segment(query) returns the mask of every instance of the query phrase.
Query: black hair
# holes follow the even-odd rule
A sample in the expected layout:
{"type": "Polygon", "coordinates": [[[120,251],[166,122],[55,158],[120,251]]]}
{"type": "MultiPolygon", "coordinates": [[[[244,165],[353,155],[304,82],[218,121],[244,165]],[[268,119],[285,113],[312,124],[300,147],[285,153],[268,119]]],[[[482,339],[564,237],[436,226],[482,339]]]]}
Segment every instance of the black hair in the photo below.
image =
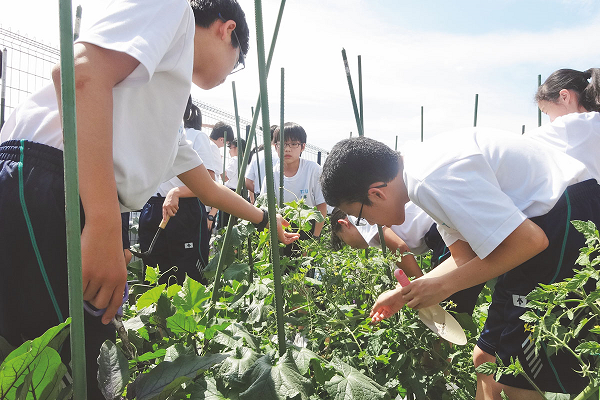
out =
{"type": "Polygon", "coordinates": [[[240,138],[240,142],[239,142],[241,146],[238,146],[238,141],[239,140],[235,139],[232,141],[231,142],[231,146],[229,147],[234,147],[238,148],[239,154],[243,154],[245,150],[246,145],[246,141],[244,139],[240,138]]]}
{"type": "Polygon", "coordinates": [[[249,48],[249,29],[246,20],[245,14],[236,0],[188,0],[193,11],[196,26],[207,28],[218,19],[232,20],[236,23],[235,32],[237,34],[231,36],[232,44],[234,48],[240,47],[243,55],[247,55],[249,48]]]}
{"type": "Polygon", "coordinates": [[[183,117],[184,123],[184,128],[192,128],[197,130],[201,130],[202,126],[202,117],[201,110],[194,104],[193,104],[191,95],[190,94],[188,101],[185,112],[183,117]]]}
{"type": "Polygon", "coordinates": [[[578,103],[588,111],[600,111],[600,69],[596,68],[592,68],[583,72],[571,69],[560,69],[552,73],[538,89],[535,98],[535,102],[546,101],[556,103],[559,97],[559,92],[563,89],[573,90],[578,95],[578,103]]]}
{"type": "Polygon", "coordinates": [[[210,139],[217,140],[221,138],[225,137],[225,142],[230,142],[234,140],[233,130],[231,126],[223,122],[219,121],[214,126],[210,134],[210,139]]]}
{"type": "MultiPolygon", "coordinates": [[[[300,142],[304,144],[307,142],[307,136],[305,130],[299,125],[293,122],[288,122],[284,124],[284,137],[285,141],[295,140],[300,142]]],[[[275,144],[279,142],[280,130],[278,126],[272,134],[272,143],[275,144]]]]}
{"type": "Polygon", "coordinates": [[[338,206],[343,202],[361,202],[367,205],[371,204],[368,198],[369,187],[376,182],[390,182],[398,175],[403,167],[401,158],[399,154],[381,142],[365,137],[358,137],[340,141],[333,147],[324,164],[320,179],[324,197],[327,204],[333,206],[338,206]]]}
{"type": "Polygon", "coordinates": [[[340,209],[335,206],[330,217],[331,231],[331,245],[334,250],[337,251],[343,248],[346,243],[339,237],[338,232],[340,232],[342,228],[341,224],[339,224],[338,220],[347,218],[347,214],[340,209]]]}

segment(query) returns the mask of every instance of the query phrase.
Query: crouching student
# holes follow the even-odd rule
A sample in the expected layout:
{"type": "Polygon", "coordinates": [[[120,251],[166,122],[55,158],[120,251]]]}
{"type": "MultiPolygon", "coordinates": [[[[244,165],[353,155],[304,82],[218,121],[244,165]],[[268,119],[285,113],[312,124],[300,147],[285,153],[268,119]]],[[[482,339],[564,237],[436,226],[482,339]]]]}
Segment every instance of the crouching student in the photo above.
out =
{"type": "MultiPolygon", "coordinates": [[[[423,273],[413,255],[422,255],[432,250],[430,267],[434,268],[450,256],[450,251],[443,241],[437,229],[437,225],[425,212],[409,201],[406,205],[405,210],[406,219],[403,224],[382,227],[386,246],[393,252],[399,251],[404,256],[395,264],[410,277],[422,277],[423,273]]],[[[348,215],[336,207],[330,217],[332,229],[331,240],[335,250],[341,249],[344,243],[356,249],[365,249],[369,247],[381,247],[377,225],[369,225],[364,219],[358,220],[354,217],[348,215]]],[[[451,310],[459,313],[472,314],[484,283],[456,292],[445,300],[451,300],[455,305],[451,310]]]]}
{"type": "MultiPolygon", "coordinates": [[[[219,85],[236,66],[242,64],[248,49],[248,29],[243,11],[235,0],[195,0],[190,3],[185,0],[114,0],[107,5],[101,18],[88,30],[82,33],[74,47],[80,195],[83,221],[81,237],[83,298],[97,309],[107,309],[102,317],[85,316],[88,399],[103,399],[96,378],[98,352],[103,341],[115,339],[115,329],[108,325],[121,305],[127,276],[123,247],[121,212],[139,210],[162,182],[176,175],[204,202],[224,209],[252,222],[265,224],[265,213],[211,180],[197,154],[187,142],[178,141],[178,131],[192,82],[205,90],[219,85]]],[[[68,315],[68,300],[63,170],[63,140],[59,115],[60,97],[60,71],[57,65],[52,73],[53,83],[32,95],[14,110],[0,132],[0,302],[0,335],[14,346],[41,335],[49,328],[63,322],[68,315]]],[[[69,366],[70,352],[68,343],[62,346],[63,362],[69,366]]],[[[280,230],[279,237],[286,244],[298,237],[280,230]]]]}
{"type": "MultiPolygon", "coordinates": [[[[278,126],[275,130],[272,139],[276,152],[280,152],[280,146],[284,146],[284,179],[283,202],[289,202],[304,199],[306,205],[317,208],[325,218],[327,214],[327,206],[325,202],[319,181],[321,168],[316,162],[300,158],[305,149],[307,140],[306,131],[299,125],[292,122],[284,123],[284,144],[280,143],[280,130],[278,126]]],[[[280,199],[280,162],[273,167],[273,175],[275,190],[275,194],[278,204],[280,199]]],[[[310,236],[301,231],[300,239],[307,239],[311,236],[319,238],[324,222],[314,223],[310,236]]],[[[284,252],[285,256],[299,255],[299,250],[296,244],[287,247],[284,252]]],[[[267,193],[267,180],[263,179],[261,194],[267,193]]]]}
{"type": "MultiPolygon", "coordinates": [[[[547,355],[543,347],[537,355],[530,344],[532,339],[519,317],[527,310],[525,298],[539,283],[550,284],[571,276],[581,247],[585,245],[584,237],[570,224],[571,220],[590,220],[600,225],[600,187],[581,162],[555,149],[507,132],[472,128],[438,136],[426,143],[407,145],[402,157],[380,142],[367,138],[345,140],[335,145],[325,163],[321,179],[325,200],[349,214],[365,218],[372,224],[402,224],[405,219],[404,205],[411,200],[432,217],[451,252],[451,257],[409,285],[383,294],[374,305],[371,314],[374,322],[389,317],[405,305],[416,309],[436,304],[457,291],[480,284],[494,277],[498,277],[485,326],[474,352],[475,365],[494,360],[495,354],[507,365],[512,357],[519,359],[527,374],[542,391],[578,393],[589,383],[576,372],[580,366],[573,356],[563,351],[547,355]]],[[[510,398],[525,399],[540,397],[524,378],[505,375],[496,383],[493,376],[478,374],[477,398],[498,399],[503,389],[510,398]]]]}

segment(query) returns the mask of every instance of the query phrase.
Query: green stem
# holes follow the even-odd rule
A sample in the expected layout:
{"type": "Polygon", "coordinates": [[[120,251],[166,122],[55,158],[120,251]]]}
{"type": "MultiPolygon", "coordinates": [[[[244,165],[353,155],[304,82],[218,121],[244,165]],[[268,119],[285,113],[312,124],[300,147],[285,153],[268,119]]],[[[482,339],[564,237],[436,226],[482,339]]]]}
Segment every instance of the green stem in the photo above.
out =
{"type": "Polygon", "coordinates": [[[478,94],[475,95],[475,100],[474,117],[474,125],[472,126],[476,127],[477,125],[477,121],[478,103],[478,94]]]}
{"type": "Polygon", "coordinates": [[[83,301],[81,246],[80,203],[79,196],[78,179],[77,140],[74,61],[72,15],[72,5],[70,0],[60,0],[59,7],[60,22],[61,86],[62,122],[64,137],[64,176],[65,186],[67,255],[69,299],[69,312],[72,319],[70,327],[71,333],[70,341],[71,346],[74,399],[87,399],[85,348],[85,337],[83,301]]]}
{"type": "Polygon", "coordinates": [[[281,279],[281,271],[279,255],[279,244],[277,232],[276,203],[273,176],[272,149],[268,144],[271,140],[268,102],[267,73],[264,50],[264,42],[262,12],[262,4],[261,0],[255,0],[255,13],[258,57],[258,66],[260,86],[260,97],[262,105],[263,137],[263,143],[265,143],[265,171],[266,177],[269,220],[269,231],[275,292],[275,302],[278,332],[279,355],[282,356],[286,353],[286,346],[283,315],[283,297],[281,279]]]}
{"type": "Polygon", "coordinates": [[[544,394],[534,382],[530,378],[524,371],[519,372],[519,374],[523,376],[542,397],[542,398],[547,399],[547,398],[544,394]]]}
{"type": "Polygon", "coordinates": [[[342,55],[346,73],[352,103],[354,112],[359,136],[363,136],[364,134],[362,126],[361,117],[360,117],[353,86],[351,77],[350,70],[348,63],[345,49],[342,49],[342,55]]]}
{"type": "MultiPolygon", "coordinates": [[[[224,239],[222,250],[220,254],[210,303],[214,306],[219,296],[219,291],[221,283],[220,280],[225,268],[225,261],[224,251],[230,251],[231,247],[232,237],[231,233],[233,226],[233,219],[229,220],[224,239]]],[[[266,68],[268,72],[273,55],[286,0],[281,0],[281,3],[273,35],[266,68]]],[[[248,140],[248,144],[255,138],[258,115],[260,114],[261,100],[259,95],[256,107],[256,112],[253,113],[253,120],[248,140]]],[[[244,155],[239,175],[244,177],[250,153],[248,150],[244,155]]],[[[239,179],[236,193],[241,193],[241,188],[245,183],[245,179],[239,179]]],[[[210,318],[214,316],[216,311],[214,307],[211,307],[210,318]]]]}
{"type": "Polygon", "coordinates": [[[284,197],[284,156],[285,144],[284,119],[284,68],[281,68],[281,87],[280,110],[279,142],[280,148],[279,147],[280,169],[280,183],[279,191],[280,197],[279,206],[283,209],[284,197]]]}
{"type": "Polygon", "coordinates": [[[586,387],[583,391],[573,398],[573,400],[585,400],[589,398],[593,395],[598,393],[599,387],[598,385],[590,384],[590,385],[586,387]]]}

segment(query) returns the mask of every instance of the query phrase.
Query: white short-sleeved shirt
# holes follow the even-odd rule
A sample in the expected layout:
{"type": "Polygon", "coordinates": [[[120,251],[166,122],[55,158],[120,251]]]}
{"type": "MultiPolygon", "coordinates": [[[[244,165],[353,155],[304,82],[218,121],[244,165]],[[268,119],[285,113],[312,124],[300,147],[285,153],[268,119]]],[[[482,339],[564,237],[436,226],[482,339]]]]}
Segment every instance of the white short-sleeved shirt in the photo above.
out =
{"type": "Polygon", "coordinates": [[[596,112],[589,112],[587,113],[573,113],[556,118],[553,122],[542,126],[526,133],[526,136],[552,146],[584,163],[594,178],[600,183],[600,113],[596,112]]]}
{"type": "MultiPolygon", "coordinates": [[[[434,223],[433,219],[412,202],[408,202],[405,207],[405,213],[406,215],[405,222],[400,225],[392,225],[390,228],[399,238],[403,240],[413,253],[418,255],[426,253],[429,249],[425,242],[425,235],[431,228],[434,223]]],[[[356,227],[357,229],[369,246],[379,247],[380,243],[377,225],[368,225],[356,227]]],[[[354,224],[354,217],[349,220],[354,224]]]]}
{"type": "MultiPolygon", "coordinates": [[[[299,168],[296,174],[291,177],[284,176],[284,202],[290,202],[295,200],[304,199],[308,206],[313,207],[325,203],[325,200],[321,189],[320,180],[321,168],[316,162],[300,158],[299,168]]],[[[275,188],[275,194],[278,202],[279,200],[280,164],[274,166],[273,176],[275,188]]],[[[267,193],[266,179],[263,179],[261,193],[267,193]]]]}
{"type": "MultiPolygon", "coordinates": [[[[254,182],[254,189],[255,193],[260,193],[262,186],[262,182],[265,176],[265,162],[264,151],[262,150],[253,156],[252,160],[246,171],[245,178],[249,179],[254,182]]],[[[277,165],[279,161],[278,153],[273,149],[272,156],[273,166],[277,165]]]]}
{"type": "Polygon", "coordinates": [[[223,149],[218,147],[213,141],[209,138],[211,153],[212,151],[212,162],[213,170],[218,178],[223,172],[223,149]]]}
{"type": "Polygon", "coordinates": [[[230,158],[229,163],[227,164],[226,173],[228,179],[224,185],[231,189],[237,189],[238,179],[238,156],[233,156],[235,157],[230,158]]]}
{"type": "Polygon", "coordinates": [[[440,135],[428,142],[408,144],[404,150],[404,178],[410,199],[433,218],[444,241],[449,246],[457,240],[466,241],[480,258],[485,258],[511,233],[527,218],[543,215],[552,209],[568,186],[592,178],[582,162],[548,146],[540,146],[538,142],[512,133],[492,129],[470,128],[440,135]]]}
{"type": "MultiPolygon", "coordinates": [[[[191,8],[186,0],[120,0],[107,3],[106,13],[86,31],[82,32],[78,42],[90,43],[103,48],[125,53],[137,59],[140,63],[136,69],[113,89],[113,157],[116,183],[122,211],[138,210],[154,194],[159,184],[202,163],[199,157],[188,142],[179,143],[178,131],[191,87],[193,60],[195,23],[191,8]]],[[[25,139],[63,149],[62,137],[55,93],[53,85],[49,85],[31,96],[13,112],[0,133],[0,140],[25,139]]]]}

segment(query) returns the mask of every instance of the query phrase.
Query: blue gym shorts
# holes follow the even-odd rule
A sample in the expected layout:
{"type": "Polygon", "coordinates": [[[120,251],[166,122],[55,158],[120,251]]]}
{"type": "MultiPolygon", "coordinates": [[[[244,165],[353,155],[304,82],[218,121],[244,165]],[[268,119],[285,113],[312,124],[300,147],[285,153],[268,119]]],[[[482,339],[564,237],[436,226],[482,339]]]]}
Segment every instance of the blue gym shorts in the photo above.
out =
{"type": "MultiPolygon", "coordinates": [[[[64,321],[59,319],[44,281],[34,250],[24,214],[19,192],[22,187],[25,204],[42,261],[63,319],[69,316],[66,250],[65,206],[63,176],[63,151],[39,143],[11,140],[0,145],[0,333],[12,346],[18,346],[25,341],[41,336],[46,330],[64,321]],[[22,183],[19,178],[19,165],[22,165],[22,183]]],[[[86,364],[88,399],[103,399],[96,377],[98,368],[97,359],[101,345],[106,339],[115,340],[116,334],[113,324],[103,325],[100,318],[85,313],[86,364]]],[[[70,358],[70,348],[68,340],[62,345],[61,358],[67,366],[70,358]]],[[[83,225],[83,210],[81,211],[83,225]]]]}
{"type": "MultiPolygon", "coordinates": [[[[582,369],[574,357],[565,351],[560,351],[550,356],[546,353],[544,344],[536,356],[535,347],[530,332],[524,329],[524,322],[518,318],[528,310],[526,297],[539,283],[552,284],[573,276],[573,270],[581,248],[585,246],[584,236],[574,228],[570,221],[575,220],[592,221],[600,228],[600,187],[594,179],[569,186],[556,205],[545,215],[530,219],[544,230],[549,240],[549,245],[546,250],[512,270],[498,277],[485,325],[477,345],[485,352],[499,357],[505,365],[509,365],[511,357],[519,359],[526,373],[542,391],[576,394],[582,391],[590,382],[575,371],[582,369]]],[[[503,375],[498,382],[509,386],[534,390],[524,377],[503,375]]],[[[595,289],[595,282],[589,282],[594,287],[586,288],[590,291],[595,289]]],[[[598,322],[591,321],[587,324],[592,326],[598,322]]],[[[593,365],[595,361],[592,357],[589,361],[593,365]]]]}

